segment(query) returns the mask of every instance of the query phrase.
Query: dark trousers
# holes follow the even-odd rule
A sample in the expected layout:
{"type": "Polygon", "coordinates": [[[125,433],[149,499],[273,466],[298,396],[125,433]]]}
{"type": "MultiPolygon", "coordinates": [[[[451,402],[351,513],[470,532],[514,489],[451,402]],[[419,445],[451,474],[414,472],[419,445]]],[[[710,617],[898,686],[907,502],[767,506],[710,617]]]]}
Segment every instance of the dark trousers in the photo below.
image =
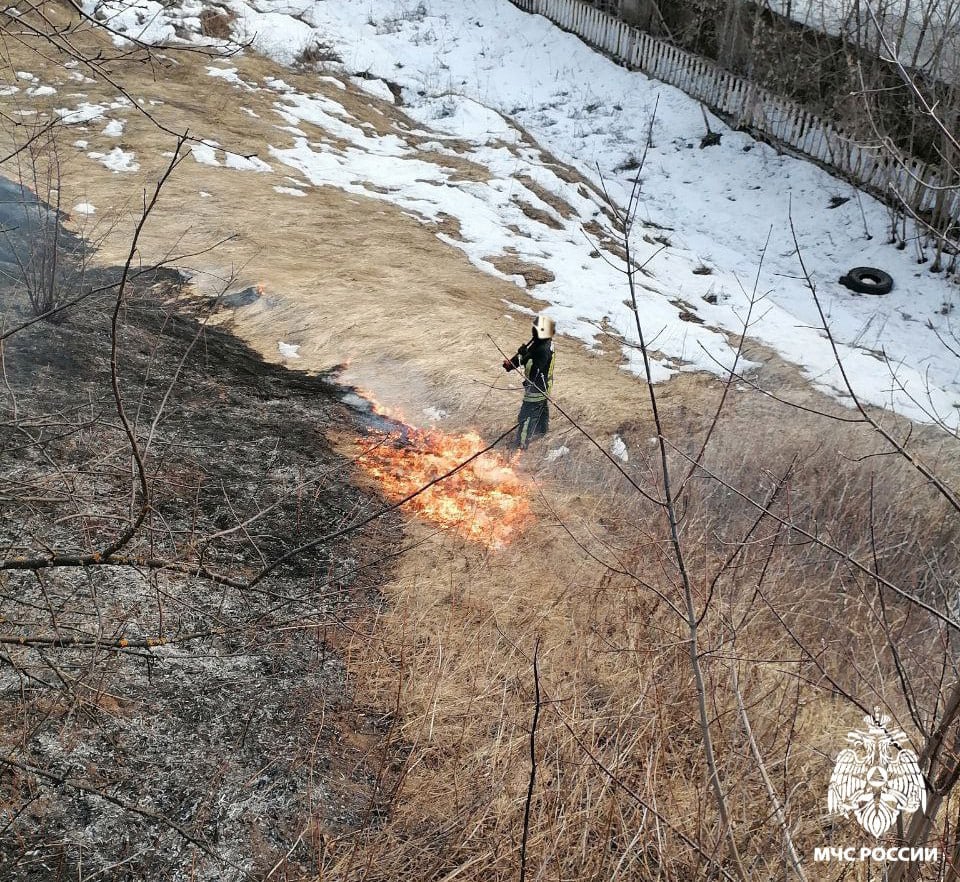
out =
{"type": "Polygon", "coordinates": [[[517,446],[525,449],[534,437],[545,435],[548,431],[549,417],[548,402],[544,400],[536,401],[529,401],[525,399],[522,404],[518,417],[517,446]]]}

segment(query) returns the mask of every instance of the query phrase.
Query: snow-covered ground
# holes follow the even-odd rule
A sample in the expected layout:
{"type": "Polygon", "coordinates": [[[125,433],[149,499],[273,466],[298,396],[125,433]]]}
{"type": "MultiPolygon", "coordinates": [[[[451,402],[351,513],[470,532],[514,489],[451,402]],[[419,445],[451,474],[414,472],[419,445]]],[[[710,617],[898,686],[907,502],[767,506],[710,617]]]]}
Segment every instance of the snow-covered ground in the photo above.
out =
{"type": "MultiPolygon", "coordinates": [[[[299,174],[293,183],[335,187],[390,201],[424,220],[450,215],[460,224],[460,237],[446,239],[486,272],[503,276],[487,258],[506,251],[547,268],[555,278],[532,292],[546,301],[562,332],[595,345],[603,328],[623,337],[630,369],[640,370],[624,275],[596,255],[597,242],[582,230],[592,221],[607,227],[601,197],[566,181],[541,150],[524,141],[522,129],[624,205],[635,173],[627,169],[640,154],[652,120],[652,142],[642,174],[642,202],[632,248],[648,272],[640,277],[640,311],[645,335],[657,351],[656,378],[692,368],[721,373],[733,362],[731,344],[750,315],[749,334],[800,367],[816,386],[844,400],[843,385],[812,297],[804,284],[790,230],[791,213],[805,262],[815,280],[849,377],[861,399],[928,423],[936,418],[956,427],[960,411],[960,344],[953,338],[960,287],[916,263],[916,254],[885,245],[888,215],[884,206],[808,163],[782,155],[711,118],[710,126],[723,134],[720,146],[698,149],[705,128],[700,106],[683,93],[618,66],[540,17],[524,14],[505,0],[303,0],[294,2],[227,0],[236,34],[286,64],[318,42],[343,58],[329,73],[365,76],[353,81],[383,100],[394,100],[383,80],[401,85],[404,110],[423,129],[379,136],[326,94],[301,94],[280,80],[245,84],[224,61],[207,72],[235,83],[238,104],[252,88],[277,92],[276,111],[294,146],[264,145],[263,156],[299,174]],[[849,268],[863,265],[882,267],[895,278],[895,291],[884,297],[856,296],[836,282],[849,268]],[[427,154],[457,155],[490,169],[489,181],[461,180],[427,154]],[[537,195],[553,193],[575,209],[566,217],[537,195]],[[551,217],[548,224],[531,219],[520,207],[524,203],[551,217]],[[833,196],[849,200],[830,209],[833,196]]],[[[87,2],[88,11],[111,17],[111,27],[149,39],[198,30],[200,2],[87,2]]],[[[292,198],[300,191],[284,185],[276,191],[292,198]]]]}

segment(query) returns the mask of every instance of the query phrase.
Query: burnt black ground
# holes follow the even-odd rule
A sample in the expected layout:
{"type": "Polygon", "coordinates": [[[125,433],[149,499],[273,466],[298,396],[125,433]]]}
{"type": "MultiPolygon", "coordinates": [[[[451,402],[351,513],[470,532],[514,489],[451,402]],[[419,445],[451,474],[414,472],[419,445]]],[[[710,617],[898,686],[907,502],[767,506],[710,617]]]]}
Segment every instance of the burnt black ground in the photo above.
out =
{"type": "MultiPolygon", "coordinates": [[[[352,829],[376,812],[376,752],[362,757],[350,735],[362,726],[365,746],[387,722],[373,710],[354,707],[340,655],[341,621],[360,618],[378,603],[376,590],[400,527],[390,517],[296,557],[249,590],[230,588],[190,574],[202,546],[208,570],[242,581],[289,550],[350,523],[383,503],[354,485],[350,463],[333,450],[328,436],[361,431],[330,378],[310,376],[268,364],[236,339],[183,312],[178,274],[164,269],[137,276],[120,313],[119,370],[125,408],[143,449],[160,406],[170,391],[145,458],[151,486],[151,512],[122,554],[185,563],[189,572],[172,572],[142,565],[69,567],[0,572],[0,755],[18,765],[0,765],[0,878],[6,880],[107,879],[151,880],[260,878],[289,852],[281,878],[297,878],[316,869],[328,838],[352,829]],[[211,856],[162,821],[130,811],[130,805],[173,822],[215,854],[211,856]],[[221,530],[234,530],[205,547],[204,538],[221,530]],[[97,645],[69,646],[74,639],[97,645]]],[[[58,325],[40,321],[3,342],[5,386],[0,388],[0,554],[3,558],[87,552],[107,546],[140,506],[132,462],[110,386],[110,319],[115,295],[106,291],[69,310],[58,325]]],[[[30,316],[25,297],[8,285],[0,290],[6,328],[30,316]]],[[[88,284],[108,283],[117,270],[88,273],[88,284]]]]}
{"type": "Polygon", "coordinates": [[[65,290],[80,284],[89,250],[81,238],[62,226],[60,213],[55,207],[40,199],[25,185],[0,175],[0,279],[12,284],[27,282],[36,291],[48,286],[65,290]]]}

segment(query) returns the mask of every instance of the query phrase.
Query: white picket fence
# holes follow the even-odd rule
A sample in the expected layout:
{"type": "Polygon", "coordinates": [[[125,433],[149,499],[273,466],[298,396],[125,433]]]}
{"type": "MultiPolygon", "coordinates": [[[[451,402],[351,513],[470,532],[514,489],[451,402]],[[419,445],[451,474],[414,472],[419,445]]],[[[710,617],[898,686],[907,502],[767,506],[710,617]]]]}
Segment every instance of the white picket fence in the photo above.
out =
{"type": "Polygon", "coordinates": [[[942,232],[950,228],[955,239],[960,218],[960,181],[942,180],[938,170],[916,159],[895,155],[888,147],[859,144],[853,137],[795,103],[723,70],[704,58],[665,43],[580,0],[510,0],[516,6],[533,14],[540,14],[629,67],[678,88],[718,112],[733,118],[735,124],[748,126],[772,141],[818,161],[851,181],[885,198],[903,202],[914,212],[933,217],[934,224],[942,232]]]}

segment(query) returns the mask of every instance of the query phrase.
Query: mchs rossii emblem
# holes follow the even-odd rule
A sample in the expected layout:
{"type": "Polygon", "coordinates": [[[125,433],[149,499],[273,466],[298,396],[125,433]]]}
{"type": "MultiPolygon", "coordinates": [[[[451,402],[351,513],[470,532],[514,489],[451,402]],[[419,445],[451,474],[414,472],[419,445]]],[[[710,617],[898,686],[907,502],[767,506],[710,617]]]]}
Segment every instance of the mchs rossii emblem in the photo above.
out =
{"type": "Polygon", "coordinates": [[[828,792],[828,811],[848,817],[850,813],[866,831],[879,838],[891,827],[901,813],[909,813],[926,807],[925,786],[916,753],[908,747],[905,732],[889,729],[890,718],[877,707],[873,715],[864,717],[867,727],[866,731],[857,730],[848,733],[847,742],[852,745],[839,752],[830,780],[828,792]]]}

